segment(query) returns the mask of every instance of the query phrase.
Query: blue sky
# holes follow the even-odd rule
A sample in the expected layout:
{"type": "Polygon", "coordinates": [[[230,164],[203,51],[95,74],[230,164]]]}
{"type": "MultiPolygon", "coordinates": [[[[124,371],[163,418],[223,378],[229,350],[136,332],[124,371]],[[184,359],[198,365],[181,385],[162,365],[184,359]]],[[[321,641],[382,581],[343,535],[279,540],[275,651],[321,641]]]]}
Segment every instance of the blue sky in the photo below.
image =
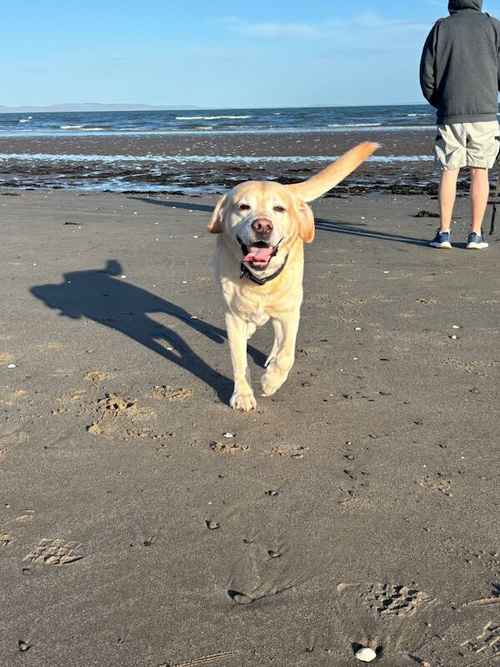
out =
{"type": "MultiPolygon", "coordinates": [[[[2,66],[1,105],[42,105],[70,102],[136,103],[222,107],[289,106],[413,103],[422,101],[418,84],[418,63],[423,42],[434,20],[447,13],[447,0],[347,0],[343,2],[332,0],[232,0],[99,0],[21,0],[3,5],[0,45],[0,62],[2,66]]],[[[484,9],[493,14],[500,14],[500,0],[485,0],[484,9]]]]}

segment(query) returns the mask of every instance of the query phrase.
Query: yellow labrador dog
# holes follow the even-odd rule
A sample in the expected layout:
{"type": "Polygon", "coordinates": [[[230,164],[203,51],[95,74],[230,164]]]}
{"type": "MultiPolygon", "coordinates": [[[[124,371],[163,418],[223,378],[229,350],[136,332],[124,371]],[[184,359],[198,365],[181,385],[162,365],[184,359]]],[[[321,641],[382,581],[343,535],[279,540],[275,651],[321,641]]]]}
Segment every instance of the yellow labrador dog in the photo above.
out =
{"type": "Polygon", "coordinates": [[[266,364],[267,369],[261,380],[263,396],[269,396],[275,393],[286,380],[293,365],[303,292],[303,244],[312,242],[316,234],[313,213],[308,203],[318,198],[340,182],[353,171],[378,148],[378,144],[366,142],[358,145],[345,154],[337,161],[307,181],[286,186],[273,182],[245,182],[221,198],[215,208],[208,228],[211,233],[218,234],[215,262],[216,276],[221,286],[226,306],[226,323],[234,375],[234,391],[230,403],[232,408],[248,412],[257,406],[251,385],[247,360],[247,340],[271,318],[274,330],[274,343],[266,364]]]}

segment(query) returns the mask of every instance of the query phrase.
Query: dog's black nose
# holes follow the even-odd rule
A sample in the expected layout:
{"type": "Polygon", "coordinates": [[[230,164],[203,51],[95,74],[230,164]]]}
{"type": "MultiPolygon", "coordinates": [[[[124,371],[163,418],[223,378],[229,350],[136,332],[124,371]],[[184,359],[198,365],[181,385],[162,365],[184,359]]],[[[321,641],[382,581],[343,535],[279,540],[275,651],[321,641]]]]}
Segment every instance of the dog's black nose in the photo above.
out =
{"type": "Polygon", "coordinates": [[[254,231],[258,235],[262,237],[269,237],[273,230],[273,225],[272,221],[264,218],[258,218],[252,222],[251,226],[254,231]]]}

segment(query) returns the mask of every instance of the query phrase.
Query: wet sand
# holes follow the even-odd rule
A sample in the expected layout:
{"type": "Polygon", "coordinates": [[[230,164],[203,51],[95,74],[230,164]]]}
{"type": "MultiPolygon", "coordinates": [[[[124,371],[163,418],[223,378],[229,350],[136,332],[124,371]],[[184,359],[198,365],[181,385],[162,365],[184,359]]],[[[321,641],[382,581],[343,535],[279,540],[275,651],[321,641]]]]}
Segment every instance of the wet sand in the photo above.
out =
{"type": "Polygon", "coordinates": [[[0,138],[0,153],[30,153],[124,155],[144,156],[149,154],[168,156],[197,154],[233,156],[238,155],[262,156],[271,155],[298,156],[334,156],[346,151],[356,143],[363,141],[379,141],[382,145],[379,155],[426,155],[432,152],[432,144],[435,134],[434,130],[379,131],[373,128],[366,131],[344,132],[304,132],[240,133],[236,132],[218,133],[182,133],[159,135],[136,135],[57,137],[0,138]]]}
{"type": "MultiPolygon", "coordinates": [[[[377,194],[320,200],[315,206],[319,235],[306,254],[305,298],[295,366],[287,383],[273,399],[260,398],[257,412],[245,416],[229,410],[230,364],[221,307],[209,264],[215,242],[205,227],[215,199],[1,190],[0,333],[0,652],[2,666],[167,666],[210,665],[237,667],[356,665],[353,650],[372,641],[381,664],[444,667],[497,664],[500,636],[499,426],[499,244],[495,238],[488,253],[464,251],[468,208],[460,197],[454,234],[459,247],[449,252],[432,251],[424,243],[434,234],[436,219],[414,216],[420,211],[436,212],[436,201],[424,195],[403,197],[377,194]]],[[[256,383],[272,338],[268,327],[251,339],[252,375],[256,383]]]]}

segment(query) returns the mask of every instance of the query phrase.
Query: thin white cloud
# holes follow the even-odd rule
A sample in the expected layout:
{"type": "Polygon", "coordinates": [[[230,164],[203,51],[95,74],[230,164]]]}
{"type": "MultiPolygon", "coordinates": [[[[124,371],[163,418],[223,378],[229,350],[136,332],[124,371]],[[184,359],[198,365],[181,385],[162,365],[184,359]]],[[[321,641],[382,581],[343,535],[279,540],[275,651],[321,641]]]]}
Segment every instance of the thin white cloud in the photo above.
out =
{"type": "Polygon", "coordinates": [[[368,11],[360,14],[345,23],[364,28],[370,29],[391,30],[396,29],[416,31],[424,30],[429,28],[428,24],[400,19],[391,19],[377,14],[373,12],[368,11]]]}
{"type": "Polygon", "coordinates": [[[223,23],[228,30],[246,36],[265,39],[335,39],[341,37],[345,38],[347,33],[352,37],[360,33],[376,33],[385,39],[395,34],[408,35],[408,33],[421,33],[429,30],[431,25],[422,23],[396,19],[390,19],[372,12],[365,12],[346,20],[331,20],[321,24],[309,23],[303,23],[257,22],[235,17],[224,19],[223,23]]]}
{"type": "Polygon", "coordinates": [[[248,36],[266,38],[316,38],[321,36],[321,30],[313,24],[295,23],[259,22],[253,22],[238,18],[233,17],[224,20],[223,22],[228,29],[237,33],[248,36]]]}

